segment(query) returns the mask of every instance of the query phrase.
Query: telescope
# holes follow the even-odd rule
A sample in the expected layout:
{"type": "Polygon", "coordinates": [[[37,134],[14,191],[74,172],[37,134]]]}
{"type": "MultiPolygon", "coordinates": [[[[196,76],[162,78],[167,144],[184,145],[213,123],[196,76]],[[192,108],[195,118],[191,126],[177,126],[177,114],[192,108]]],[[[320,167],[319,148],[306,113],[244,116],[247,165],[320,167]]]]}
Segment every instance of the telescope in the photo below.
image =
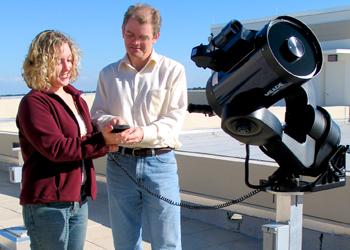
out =
{"type": "MultiPolygon", "coordinates": [[[[328,112],[323,108],[316,105],[310,96],[313,87],[310,80],[318,74],[322,67],[322,50],[316,37],[313,33],[304,23],[290,16],[280,16],[269,22],[259,30],[246,29],[238,20],[231,20],[216,36],[212,35],[208,44],[201,44],[192,49],[191,58],[199,67],[212,69],[212,74],[208,80],[206,88],[206,94],[209,105],[201,110],[206,114],[216,113],[221,119],[221,127],[228,135],[245,144],[257,146],[267,155],[276,161],[280,167],[270,176],[257,185],[249,183],[249,172],[247,168],[245,180],[247,185],[252,188],[267,189],[279,192],[312,192],[339,187],[345,185],[346,174],[345,155],[348,150],[348,145],[340,145],[341,131],[328,112]],[[285,101],[285,119],[283,124],[268,108],[280,101],[285,101]],[[308,177],[306,181],[303,176],[308,177]]],[[[188,111],[200,111],[197,106],[192,105],[188,111]]]]}

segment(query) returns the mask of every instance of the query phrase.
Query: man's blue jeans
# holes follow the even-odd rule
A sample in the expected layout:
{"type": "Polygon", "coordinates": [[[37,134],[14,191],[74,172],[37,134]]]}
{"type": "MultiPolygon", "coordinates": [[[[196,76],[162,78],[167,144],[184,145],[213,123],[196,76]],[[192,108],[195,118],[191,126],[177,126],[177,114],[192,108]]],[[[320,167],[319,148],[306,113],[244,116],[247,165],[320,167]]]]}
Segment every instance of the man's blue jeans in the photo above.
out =
{"type": "Polygon", "coordinates": [[[167,153],[159,155],[146,157],[135,157],[118,153],[112,153],[108,156],[107,165],[107,183],[111,223],[115,248],[119,250],[142,249],[142,227],[146,231],[150,238],[152,249],[181,249],[180,212],[180,208],[169,204],[151,195],[145,190],[136,185],[125,173],[119,166],[124,167],[128,172],[132,176],[148,188],[158,194],[176,202],[180,202],[179,184],[177,170],[177,165],[174,152],[172,151],[167,153]],[[146,222],[147,228],[142,225],[142,221],[146,222]]]}
{"type": "Polygon", "coordinates": [[[88,206],[87,202],[81,205],[77,202],[53,202],[55,203],[28,205],[23,205],[23,213],[24,223],[28,231],[31,243],[31,250],[83,250],[86,234],[88,215],[88,206]]]}

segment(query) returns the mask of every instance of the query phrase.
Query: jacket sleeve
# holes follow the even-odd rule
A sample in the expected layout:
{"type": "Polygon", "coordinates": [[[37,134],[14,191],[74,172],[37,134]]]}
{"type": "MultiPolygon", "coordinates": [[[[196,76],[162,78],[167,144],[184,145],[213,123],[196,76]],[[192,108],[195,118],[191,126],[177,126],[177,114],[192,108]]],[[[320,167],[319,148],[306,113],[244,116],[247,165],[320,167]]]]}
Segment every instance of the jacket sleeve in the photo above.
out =
{"type": "Polygon", "coordinates": [[[107,153],[108,149],[100,132],[89,134],[81,139],[77,131],[77,126],[74,121],[65,109],[56,109],[49,101],[42,97],[34,96],[29,96],[23,98],[20,104],[17,116],[17,122],[20,132],[20,136],[24,136],[33,148],[49,160],[56,162],[62,162],[80,160],[87,158],[95,158],[103,155],[107,153]]]}

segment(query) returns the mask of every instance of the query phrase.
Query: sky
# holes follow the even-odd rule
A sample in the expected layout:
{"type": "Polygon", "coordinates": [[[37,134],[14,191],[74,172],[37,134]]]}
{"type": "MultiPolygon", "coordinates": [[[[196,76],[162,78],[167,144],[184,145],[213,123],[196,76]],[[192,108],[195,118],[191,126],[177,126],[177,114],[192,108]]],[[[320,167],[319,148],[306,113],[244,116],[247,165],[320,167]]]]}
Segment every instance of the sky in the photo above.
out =
{"type": "MultiPolygon", "coordinates": [[[[129,6],[140,1],[118,0],[62,0],[58,1],[38,0],[0,0],[0,95],[26,94],[29,90],[21,77],[22,65],[32,39],[40,32],[47,29],[54,29],[65,33],[75,41],[82,51],[82,58],[80,68],[80,76],[73,84],[79,89],[85,91],[95,91],[99,72],[105,66],[120,59],[125,53],[124,45],[121,34],[121,26],[124,13],[129,6]]],[[[349,0],[296,0],[292,1],[270,0],[244,0],[224,0],[216,1],[200,0],[178,0],[174,1],[158,0],[148,0],[143,2],[154,6],[161,12],[162,20],[161,35],[154,47],[157,52],[180,62],[185,66],[188,88],[205,87],[211,73],[209,69],[198,68],[190,58],[192,48],[201,44],[207,44],[211,26],[226,23],[233,19],[243,21],[265,18],[274,18],[281,15],[291,15],[309,11],[313,11],[345,7],[350,5],[349,0]]]]}

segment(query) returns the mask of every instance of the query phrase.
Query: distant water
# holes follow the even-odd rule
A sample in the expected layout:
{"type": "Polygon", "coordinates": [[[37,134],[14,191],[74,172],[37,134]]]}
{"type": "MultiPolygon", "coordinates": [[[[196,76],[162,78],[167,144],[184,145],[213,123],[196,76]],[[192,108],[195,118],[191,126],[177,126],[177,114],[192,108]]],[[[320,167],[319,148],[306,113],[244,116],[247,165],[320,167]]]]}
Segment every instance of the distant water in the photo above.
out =
{"type": "MultiPolygon", "coordinates": [[[[23,86],[21,90],[14,91],[16,90],[14,90],[8,91],[4,89],[0,88],[0,98],[14,98],[23,96],[27,93],[29,92],[29,88],[23,89],[23,86]]],[[[87,93],[95,93],[95,91],[93,90],[81,90],[82,92],[87,93]]]]}
{"type": "Polygon", "coordinates": [[[24,94],[0,94],[0,99],[15,98],[16,98],[24,96],[24,94]]]}

